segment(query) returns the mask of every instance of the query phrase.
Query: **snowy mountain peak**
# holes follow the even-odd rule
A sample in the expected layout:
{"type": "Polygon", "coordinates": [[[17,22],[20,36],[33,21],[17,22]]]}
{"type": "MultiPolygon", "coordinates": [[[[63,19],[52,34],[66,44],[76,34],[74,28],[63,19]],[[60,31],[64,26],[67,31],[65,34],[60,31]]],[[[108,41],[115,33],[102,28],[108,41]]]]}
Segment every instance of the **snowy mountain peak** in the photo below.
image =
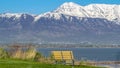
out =
{"type": "Polygon", "coordinates": [[[84,17],[99,18],[103,18],[107,19],[111,21],[117,21],[118,22],[119,21],[120,23],[120,5],[116,5],[104,4],[92,4],[84,6],[81,6],[72,2],[67,2],[63,4],[58,8],[51,13],[55,13],[68,15],[80,17],[84,17]]]}
{"type": "Polygon", "coordinates": [[[67,2],[63,3],[60,7],[68,7],[79,6],[79,5],[73,2],[67,2]]]}
{"type": "Polygon", "coordinates": [[[84,10],[82,6],[79,5],[72,2],[67,2],[63,4],[58,8],[58,9],[53,12],[58,13],[74,16],[86,16],[86,14],[84,14],[84,10]],[[81,12],[81,13],[80,14],[80,12],[81,12]]]}
{"type": "MultiPolygon", "coordinates": [[[[83,8],[87,11],[88,15],[89,13],[91,18],[92,17],[97,18],[95,17],[100,18],[105,18],[112,21],[118,20],[120,17],[120,5],[116,5],[104,4],[91,4],[86,6],[83,8]]],[[[119,19],[119,21],[120,21],[120,20],[119,19]]]]}
{"type": "Polygon", "coordinates": [[[66,2],[63,4],[55,10],[51,12],[48,12],[40,15],[36,15],[26,14],[28,15],[21,13],[8,13],[0,14],[0,17],[4,17],[11,18],[9,17],[20,18],[21,16],[25,18],[27,17],[25,16],[30,16],[34,17],[34,21],[36,21],[40,19],[42,17],[48,17],[48,18],[52,17],[56,19],[60,19],[61,18],[61,14],[67,15],[70,16],[83,17],[98,18],[103,18],[107,19],[111,21],[114,21],[119,24],[120,22],[120,5],[116,5],[104,4],[92,4],[84,6],[79,6],[81,5],[71,2],[66,2]]]}
{"type": "Polygon", "coordinates": [[[0,14],[0,17],[4,17],[11,18],[11,17],[18,18],[22,17],[31,16],[35,17],[36,15],[24,13],[2,13],[4,14],[0,14]]]}
{"type": "Polygon", "coordinates": [[[7,18],[13,17],[13,16],[17,18],[21,17],[22,14],[20,13],[3,13],[5,14],[0,14],[1,17],[9,17],[7,18]]]}

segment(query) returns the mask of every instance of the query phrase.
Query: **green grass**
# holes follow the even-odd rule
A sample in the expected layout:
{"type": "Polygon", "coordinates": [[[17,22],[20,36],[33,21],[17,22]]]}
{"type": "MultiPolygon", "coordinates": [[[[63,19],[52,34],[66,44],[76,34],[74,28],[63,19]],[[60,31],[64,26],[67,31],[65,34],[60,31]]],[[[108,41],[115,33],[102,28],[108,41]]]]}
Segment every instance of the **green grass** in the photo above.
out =
{"type": "MultiPolygon", "coordinates": [[[[65,65],[61,65],[49,64],[36,62],[30,61],[26,61],[16,60],[12,60],[8,59],[10,60],[0,60],[0,68],[72,68],[72,66],[65,65]]],[[[100,67],[86,66],[85,66],[76,66],[73,68],[102,68],[100,67]]]]}

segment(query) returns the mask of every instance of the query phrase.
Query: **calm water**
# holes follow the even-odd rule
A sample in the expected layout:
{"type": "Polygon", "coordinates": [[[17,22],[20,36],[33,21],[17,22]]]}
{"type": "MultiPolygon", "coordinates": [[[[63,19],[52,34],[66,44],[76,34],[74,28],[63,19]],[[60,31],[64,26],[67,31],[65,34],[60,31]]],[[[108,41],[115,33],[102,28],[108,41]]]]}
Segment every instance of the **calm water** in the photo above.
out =
{"type": "Polygon", "coordinates": [[[46,57],[50,56],[51,52],[51,51],[56,50],[69,50],[73,51],[74,57],[76,60],[81,60],[82,59],[86,60],[99,61],[119,61],[120,59],[120,48],[38,48],[37,50],[40,52],[46,57]]]}

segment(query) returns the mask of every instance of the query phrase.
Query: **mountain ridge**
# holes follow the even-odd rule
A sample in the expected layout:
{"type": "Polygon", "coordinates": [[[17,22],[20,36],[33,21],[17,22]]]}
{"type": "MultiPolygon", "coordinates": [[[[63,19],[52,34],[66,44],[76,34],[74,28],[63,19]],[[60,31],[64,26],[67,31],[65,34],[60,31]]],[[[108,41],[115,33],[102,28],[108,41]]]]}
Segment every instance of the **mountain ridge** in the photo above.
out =
{"type": "MultiPolygon", "coordinates": [[[[77,4],[70,2],[69,3],[65,3],[62,5],[57,9],[53,11],[38,15],[29,14],[21,13],[20,14],[14,13],[10,13],[0,14],[0,39],[1,37],[0,41],[21,42],[33,42],[37,43],[44,42],[73,42],[78,43],[86,41],[94,43],[109,43],[113,44],[114,43],[118,43],[119,45],[120,35],[119,15],[118,16],[114,16],[115,15],[114,13],[110,14],[108,12],[108,14],[113,16],[107,16],[109,17],[113,17],[113,20],[110,20],[106,18],[102,17],[96,17],[99,16],[98,10],[102,10],[103,11],[103,9],[97,9],[94,7],[90,5],[92,11],[89,10],[89,12],[87,11],[89,6],[88,5],[87,10],[83,9],[87,6],[84,7],[80,6],[77,4]],[[93,10],[96,10],[96,13],[93,13],[95,15],[90,15],[92,14],[93,10]],[[114,20],[114,18],[118,17],[118,19],[114,20]],[[72,13],[76,13],[77,14],[72,14],[72,13]],[[77,10],[78,12],[78,13],[76,12],[77,10]],[[78,14],[77,16],[75,15],[78,14]],[[62,6],[62,10],[61,8],[62,6]],[[64,8],[66,9],[63,9],[64,8]],[[77,9],[74,9],[75,8],[77,9]],[[94,17],[91,17],[92,16],[94,17]]],[[[99,15],[101,15],[105,12],[99,12],[102,13],[99,15]]],[[[110,9],[109,11],[111,11],[110,9]]],[[[117,12],[116,14],[118,14],[117,12]]],[[[105,16],[104,14],[103,16],[105,16]]]]}
{"type": "MultiPolygon", "coordinates": [[[[64,3],[59,7],[55,10],[51,11],[53,12],[48,12],[41,14],[36,15],[30,14],[29,15],[33,16],[35,19],[36,22],[37,19],[36,18],[40,18],[40,17],[49,15],[50,16],[55,15],[53,16],[58,16],[58,18],[60,14],[64,14],[74,16],[83,17],[98,18],[103,18],[107,19],[111,21],[115,21],[118,25],[120,21],[119,18],[120,20],[120,11],[117,10],[120,10],[120,5],[112,4],[114,5],[108,4],[90,4],[85,6],[81,6],[78,4],[71,2],[66,2],[64,3]]],[[[4,15],[9,16],[11,16],[9,15],[19,17],[23,14],[21,13],[17,13],[19,14],[15,13],[11,14],[13,13],[3,13],[5,14],[1,14],[0,16],[6,16],[4,15]]]]}
{"type": "MultiPolygon", "coordinates": [[[[120,5],[116,5],[104,4],[92,4],[85,6],[81,6],[77,4],[72,2],[67,2],[69,3],[65,3],[58,8],[56,8],[58,9],[53,12],[55,12],[67,14],[72,16],[85,17],[100,18],[105,18],[112,21],[116,21],[113,19],[118,19],[117,23],[118,21],[119,23],[120,19],[119,21],[120,15],[120,10],[119,12],[120,8],[120,5]]],[[[118,22],[117,24],[119,24],[118,22]]]]}

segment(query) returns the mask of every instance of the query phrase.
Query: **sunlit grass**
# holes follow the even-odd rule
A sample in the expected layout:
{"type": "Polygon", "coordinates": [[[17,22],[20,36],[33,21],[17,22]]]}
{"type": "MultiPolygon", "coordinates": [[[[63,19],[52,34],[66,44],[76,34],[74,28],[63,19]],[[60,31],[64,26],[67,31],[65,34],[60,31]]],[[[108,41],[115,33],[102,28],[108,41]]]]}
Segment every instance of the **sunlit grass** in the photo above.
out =
{"type": "MultiPolygon", "coordinates": [[[[7,59],[9,60],[0,60],[0,68],[72,68],[72,66],[66,65],[62,65],[50,64],[37,62],[29,61],[15,60],[7,59]]],[[[102,68],[100,67],[86,66],[85,66],[76,66],[73,68],[102,68]]]]}

